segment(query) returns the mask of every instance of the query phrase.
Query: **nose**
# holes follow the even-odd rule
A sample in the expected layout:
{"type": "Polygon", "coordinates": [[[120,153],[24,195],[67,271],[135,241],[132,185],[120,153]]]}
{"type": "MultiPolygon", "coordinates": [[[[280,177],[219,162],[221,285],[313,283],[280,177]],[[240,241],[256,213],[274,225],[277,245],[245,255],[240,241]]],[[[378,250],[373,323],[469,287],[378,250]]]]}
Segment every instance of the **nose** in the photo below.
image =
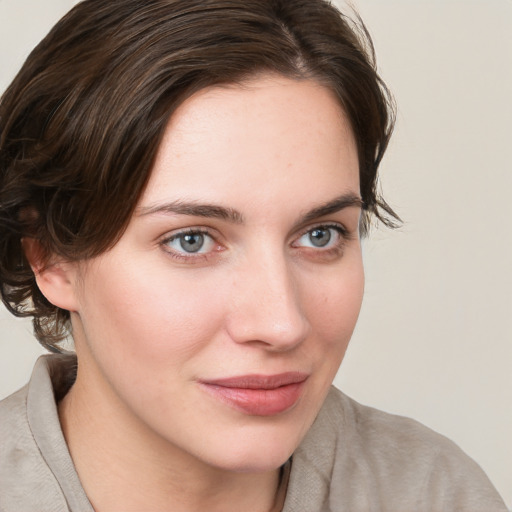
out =
{"type": "Polygon", "coordinates": [[[291,350],[301,344],[309,333],[309,322],[303,310],[298,276],[282,254],[269,254],[264,259],[261,254],[255,260],[245,262],[234,274],[231,306],[227,321],[227,329],[231,339],[238,343],[249,343],[263,346],[268,350],[278,352],[291,350]]]}

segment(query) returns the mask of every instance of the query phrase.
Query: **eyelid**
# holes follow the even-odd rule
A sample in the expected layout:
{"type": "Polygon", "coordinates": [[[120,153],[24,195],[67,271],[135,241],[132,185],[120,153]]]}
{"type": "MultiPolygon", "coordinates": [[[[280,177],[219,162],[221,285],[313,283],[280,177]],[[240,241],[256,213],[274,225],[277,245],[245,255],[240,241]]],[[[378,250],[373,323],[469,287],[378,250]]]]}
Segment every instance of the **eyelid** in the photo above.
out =
{"type": "MultiPolygon", "coordinates": [[[[227,246],[223,239],[222,235],[215,229],[208,226],[188,226],[185,228],[179,228],[166,233],[158,238],[157,242],[164,252],[171,257],[186,264],[192,264],[204,262],[219,255],[227,246]],[[167,244],[179,237],[189,234],[199,234],[211,238],[215,247],[207,252],[190,253],[178,251],[170,248],[167,244]]],[[[290,246],[295,249],[309,249],[317,253],[326,255],[342,251],[347,241],[357,238],[357,230],[349,230],[343,223],[335,221],[320,221],[304,227],[293,237],[290,246]],[[323,247],[311,248],[295,245],[302,237],[313,230],[322,228],[325,229],[332,229],[337,232],[340,238],[338,243],[333,247],[321,248],[323,247]]]]}
{"type": "Polygon", "coordinates": [[[163,244],[173,240],[181,236],[196,234],[207,235],[213,238],[208,230],[204,228],[198,228],[192,227],[190,228],[183,228],[171,231],[163,235],[158,238],[158,243],[163,244]]]}
{"type": "Polygon", "coordinates": [[[323,228],[327,229],[330,228],[336,230],[340,235],[340,236],[346,240],[350,240],[354,238],[354,234],[351,230],[347,229],[345,225],[339,222],[331,222],[328,221],[324,222],[319,222],[308,226],[301,229],[295,237],[294,235],[292,244],[306,234],[316,229],[323,228]]]}
{"type": "Polygon", "coordinates": [[[158,244],[165,252],[167,254],[175,259],[191,263],[207,260],[209,258],[222,251],[223,244],[217,240],[221,237],[216,233],[212,233],[212,231],[217,231],[211,228],[202,226],[189,226],[189,227],[177,229],[162,235],[158,240],[158,244]],[[199,234],[211,238],[215,246],[213,250],[203,253],[190,253],[173,250],[166,244],[182,236],[193,234],[199,234]]]}
{"type": "Polygon", "coordinates": [[[181,236],[191,234],[198,234],[207,235],[218,242],[222,237],[216,229],[209,226],[201,225],[192,225],[190,226],[182,227],[174,229],[168,230],[165,234],[161,235],[157,238],[157,243],[162,243],[181,236]]]}
{"type": "Polygon", "coordinates": [[[320,222],[308,226],[300,231],[294,238],[290,246],[294,251],[295,255],[301,259],[310,260],[319,263],[326,263],[338,261],[343,257],[348,244],[352,240],[357,239],[357,235],[343,224],[339,222],[328,222],[320,222]],[[300,244],[301,239],[316,229],[332,230],[336,232],[334,241],[331,245],[331,239],[325,247],[320,246],[314,247],[307,244],[300,244]]]}

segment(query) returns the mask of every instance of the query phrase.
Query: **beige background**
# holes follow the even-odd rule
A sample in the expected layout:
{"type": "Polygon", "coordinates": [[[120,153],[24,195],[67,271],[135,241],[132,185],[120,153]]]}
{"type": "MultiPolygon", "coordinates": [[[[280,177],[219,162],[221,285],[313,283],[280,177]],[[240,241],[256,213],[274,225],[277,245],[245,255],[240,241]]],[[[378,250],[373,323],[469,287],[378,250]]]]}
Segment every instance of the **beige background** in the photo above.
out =
{"type": "MultiPolygon", "coordinates": [[[[382,184],[388,199],[406,222],[401,231],[377,230],[364,245],[367,274],[366,295],[359,325],[335,383],[357,400],[391,412],[411,416],[450,437],[482,465],[503,496],[508,506],[512,506],[512,219],[512,167],[510,153],[512,139],[512,0],[355,0],[355,4],[373,35],[382,75],[393,90],[399,107],[397,131],[382,170],[382,184]]],[[[0,90],[4,89],[31,48],[72,4],[73,0],[0,0],[0,90]]],[[[10,318],[6,311],[0,310],[0,398],[26,383],[35,358],[43,351],[31,337],[29,324],[10,318]]]]}

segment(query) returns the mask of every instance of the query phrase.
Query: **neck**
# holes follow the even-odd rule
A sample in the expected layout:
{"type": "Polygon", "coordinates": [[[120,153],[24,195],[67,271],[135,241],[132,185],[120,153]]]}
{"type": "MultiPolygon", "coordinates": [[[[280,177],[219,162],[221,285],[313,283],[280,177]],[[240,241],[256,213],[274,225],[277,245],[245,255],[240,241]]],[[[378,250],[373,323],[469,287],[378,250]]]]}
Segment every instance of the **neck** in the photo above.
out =
{"type": "Polygon", "coordinates": [[[280,505],[275,503],[279,479],[279,470],[257,473],[239,473],[213,467],[198,460],[153,432],[129,413],[112,390],[96,385],[100,380],[89,375],[85,384],[80,365],[76,382],[59,405],[59,415],[64,435],[83,487],[96,512],[119,510],[128,512],[144,510],[149,512],[156,511],[190,512],[207,510],[212,512],[251,511],[257,512],[280,510],[280,505]]]}

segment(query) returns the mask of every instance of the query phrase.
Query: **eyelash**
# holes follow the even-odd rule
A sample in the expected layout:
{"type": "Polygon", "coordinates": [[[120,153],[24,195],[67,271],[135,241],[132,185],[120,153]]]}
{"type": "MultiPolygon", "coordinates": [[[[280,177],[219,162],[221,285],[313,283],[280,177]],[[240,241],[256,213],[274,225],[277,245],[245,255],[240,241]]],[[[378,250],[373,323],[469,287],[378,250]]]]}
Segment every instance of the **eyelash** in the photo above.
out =
{"type": "Polygon", "coordinates": [[[300,238],[303,236],[316,230],[326,230],[331,229],[337,232],[342,238],[346,239],[350,239],[350,234],[348,230],[343,226],[339,224],[320,224],[310,227],[303,231],[301,233],[298,238],[300,238]]]}
{"type": "MultiPolygon", "coordinates": [[[[222,247],[216,240],[209,229],[203,228],[190,228],[173,234],[162,239],[159,243],[168,255],[177,260],[190,263],[205,261],[214,256],[214,253],[222,252],[222,247]],[[214,250],[206,253],[182,253],[169,248],[167,244],[188,235],[194,236],[201,235],[210,238],[215,246],[214,250]]],[[[303,247],[307,252],[312,251],[316,253],[320,256],[334,257],[342,255],[347,241],[354,238],[353,234],[342,225],[338,224],[320,224],[312,226],[301,232],[291,245],[294,247],[294,243],[299,240],[304,236],[316,230],[325,230],[332,229],[340,236],[335,246],[326,249],[309,247],[303,247]]]]}
{"type": "MultiPolygon", "coordinates": [[[[204,228],[191,228],[173,234],[162,239],[160,243],[168,255],[180,261],[190,262],[193,261],[200,261],[205,260],[211,257],[211,253],[182,253],[173,250],[168,247],[167,244],[188,235],[194,236],[195,235],[201,235],[209,237],[218,248],[221,245],[217,243],[209,230],[204,228]]],[[[222,252],[218,249],[213,252],[222,252]]]]}

